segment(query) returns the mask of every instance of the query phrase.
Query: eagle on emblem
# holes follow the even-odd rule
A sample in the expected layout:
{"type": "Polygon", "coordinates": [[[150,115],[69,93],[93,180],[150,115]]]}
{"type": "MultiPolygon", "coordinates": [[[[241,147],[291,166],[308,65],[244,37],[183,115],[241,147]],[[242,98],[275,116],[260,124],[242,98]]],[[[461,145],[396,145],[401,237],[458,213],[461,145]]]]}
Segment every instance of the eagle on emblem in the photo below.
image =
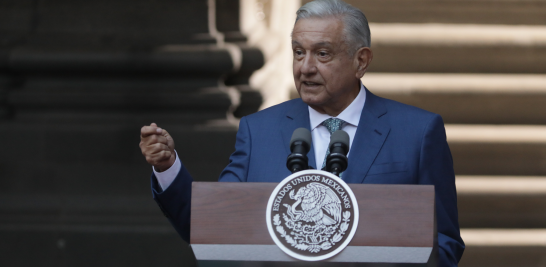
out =
{"type": "Polygon", "coordinates": [[[287,208],[287,212],[293,221],[297,221],[301,220],[307,222],[314,222],[318,227],[319,225],[328,226],[340,223],[342,210],[341,205],[341,201],[334,191],[329,187],[319,183],[310,183],[299,189],[295,195],[294,190],[290,191],[289,197],[292,199],[297,201],[293,205],[283,204],[287,208]],[[298,205],[301,205],[301,210],[297,210],[298,205]]]}

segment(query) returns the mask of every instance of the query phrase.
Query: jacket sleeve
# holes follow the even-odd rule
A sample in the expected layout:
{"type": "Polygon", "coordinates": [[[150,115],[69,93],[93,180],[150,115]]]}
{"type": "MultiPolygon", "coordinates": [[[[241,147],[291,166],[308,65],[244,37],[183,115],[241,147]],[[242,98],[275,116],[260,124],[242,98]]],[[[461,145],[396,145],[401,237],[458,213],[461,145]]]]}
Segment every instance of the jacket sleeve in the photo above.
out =
{"type": "Polygon", "coordinates": [[[452,156],[447,141],[443,121],[439,115],[435,115],[428,124],[423,135],[419,167],[419,184],[430,184],[435,186],[437,225],[438,235],[439,257],[439,266],[457,266],[460,259],[463,253],[465,246],[460,234],[458,219],[457,198],[452,156]]]}
{"type": "Polygon", "coordinates": [[[162,190],[154,174],[152,174],[151,180],[152,194],[154,199],[165,216],[166,216],[183,240],[189,243],[190,239],[190,222],[191,200],[191,192],[193,179],[183,164],[182,165],[179,172],[174,180],[166,190],[162,190]]]}
{"type": "MultiPolygon", "coordinates": [[[[167,189],[163,191],[157,181],[156,177],[152,174],[151,180],[153,197],[164,214],[182,238],[184,240],[189,243],[190,239],[191,192],[193,179],[182,163],[181,169],[172,183],[167,189]]],[[[236,138],[235,151],[230,157],[230,163],[223,171],[220,176],[219,181],[226,182],[233,182],[246,181],[247,177],[251,145],[249,128],[245,117],[242,117],[236,138]]]]}
{"type": "Polygon", "coordinates": [[[236,137],[235,151],[231,155],[229,159],[229,163],[225,169],[220,173],[219,181],[224,182],[247,182],[247,177],[251,153],[251,135],[246,117],[243,117],[240,122],[238,131],[236,137]]]}

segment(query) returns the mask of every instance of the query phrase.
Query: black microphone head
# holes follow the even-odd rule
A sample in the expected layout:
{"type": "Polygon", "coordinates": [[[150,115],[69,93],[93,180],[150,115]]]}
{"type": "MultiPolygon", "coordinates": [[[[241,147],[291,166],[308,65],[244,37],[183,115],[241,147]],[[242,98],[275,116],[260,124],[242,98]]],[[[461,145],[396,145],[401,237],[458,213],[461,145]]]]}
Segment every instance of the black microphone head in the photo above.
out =
{"type": "Polygon", "coordinates": [[[292,151],[294,143],[298,141],[301,141],[306,150],[306,154],[310,149],[310,145],[312,142],[312,138],[311,133],[308,129],[304,128],[297,128],[293,133],[290,142],[290,148],[292,151]]]}
{"type": "Polygon", "coordinates": [[[329,146],[330,147],[335,143],[341,143],[345,145],[346,145],[347,148],[349,148],[350,142],[350,138],[346,131],[340,130],[336,130],[331,136],[329,146]]]}
{"type": "Polygon", "coordinates": [[[346,132],[342,130],[338,130],[331,135],[329,147],[330,153],[327,157],[325,169],[335,175],[338,175],[343,172],[347,168],[348,160],[346,156],[349,150],[350,138],[346,132]]]}

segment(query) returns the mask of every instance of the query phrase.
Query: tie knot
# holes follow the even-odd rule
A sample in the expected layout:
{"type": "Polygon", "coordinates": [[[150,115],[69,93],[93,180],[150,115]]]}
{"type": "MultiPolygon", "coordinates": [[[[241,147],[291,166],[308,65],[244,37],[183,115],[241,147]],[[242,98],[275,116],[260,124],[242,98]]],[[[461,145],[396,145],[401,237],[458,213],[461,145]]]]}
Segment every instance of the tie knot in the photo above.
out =
{"type": "Polygon", "coordinates": [[[341,126],[345,121],[342,120],[337,118],[329,118],[322,122],[321,124],[327,128],[331,135],[332,134],[336,131],[339,130],[340,130],[341,126]]]}

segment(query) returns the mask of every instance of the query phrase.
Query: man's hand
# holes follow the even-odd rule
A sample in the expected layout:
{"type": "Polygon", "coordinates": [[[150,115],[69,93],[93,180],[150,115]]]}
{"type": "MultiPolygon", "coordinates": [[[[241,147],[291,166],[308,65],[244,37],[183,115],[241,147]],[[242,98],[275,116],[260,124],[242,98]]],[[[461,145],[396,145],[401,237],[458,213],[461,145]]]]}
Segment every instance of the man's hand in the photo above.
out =
{"type": "Polygon", "coordinates": [[[159,127],[155,123],[151,123],[150,126],[143,126],[141,129],[141,141],[139,145],[141,149],[142,153],[145,157],[147,162],[155,167],[156,171],[161,172],[170,168],[174,163],[176,159],[176,155],[174,149],[175,146],[172,138],[167,131],[159,127]]]}

